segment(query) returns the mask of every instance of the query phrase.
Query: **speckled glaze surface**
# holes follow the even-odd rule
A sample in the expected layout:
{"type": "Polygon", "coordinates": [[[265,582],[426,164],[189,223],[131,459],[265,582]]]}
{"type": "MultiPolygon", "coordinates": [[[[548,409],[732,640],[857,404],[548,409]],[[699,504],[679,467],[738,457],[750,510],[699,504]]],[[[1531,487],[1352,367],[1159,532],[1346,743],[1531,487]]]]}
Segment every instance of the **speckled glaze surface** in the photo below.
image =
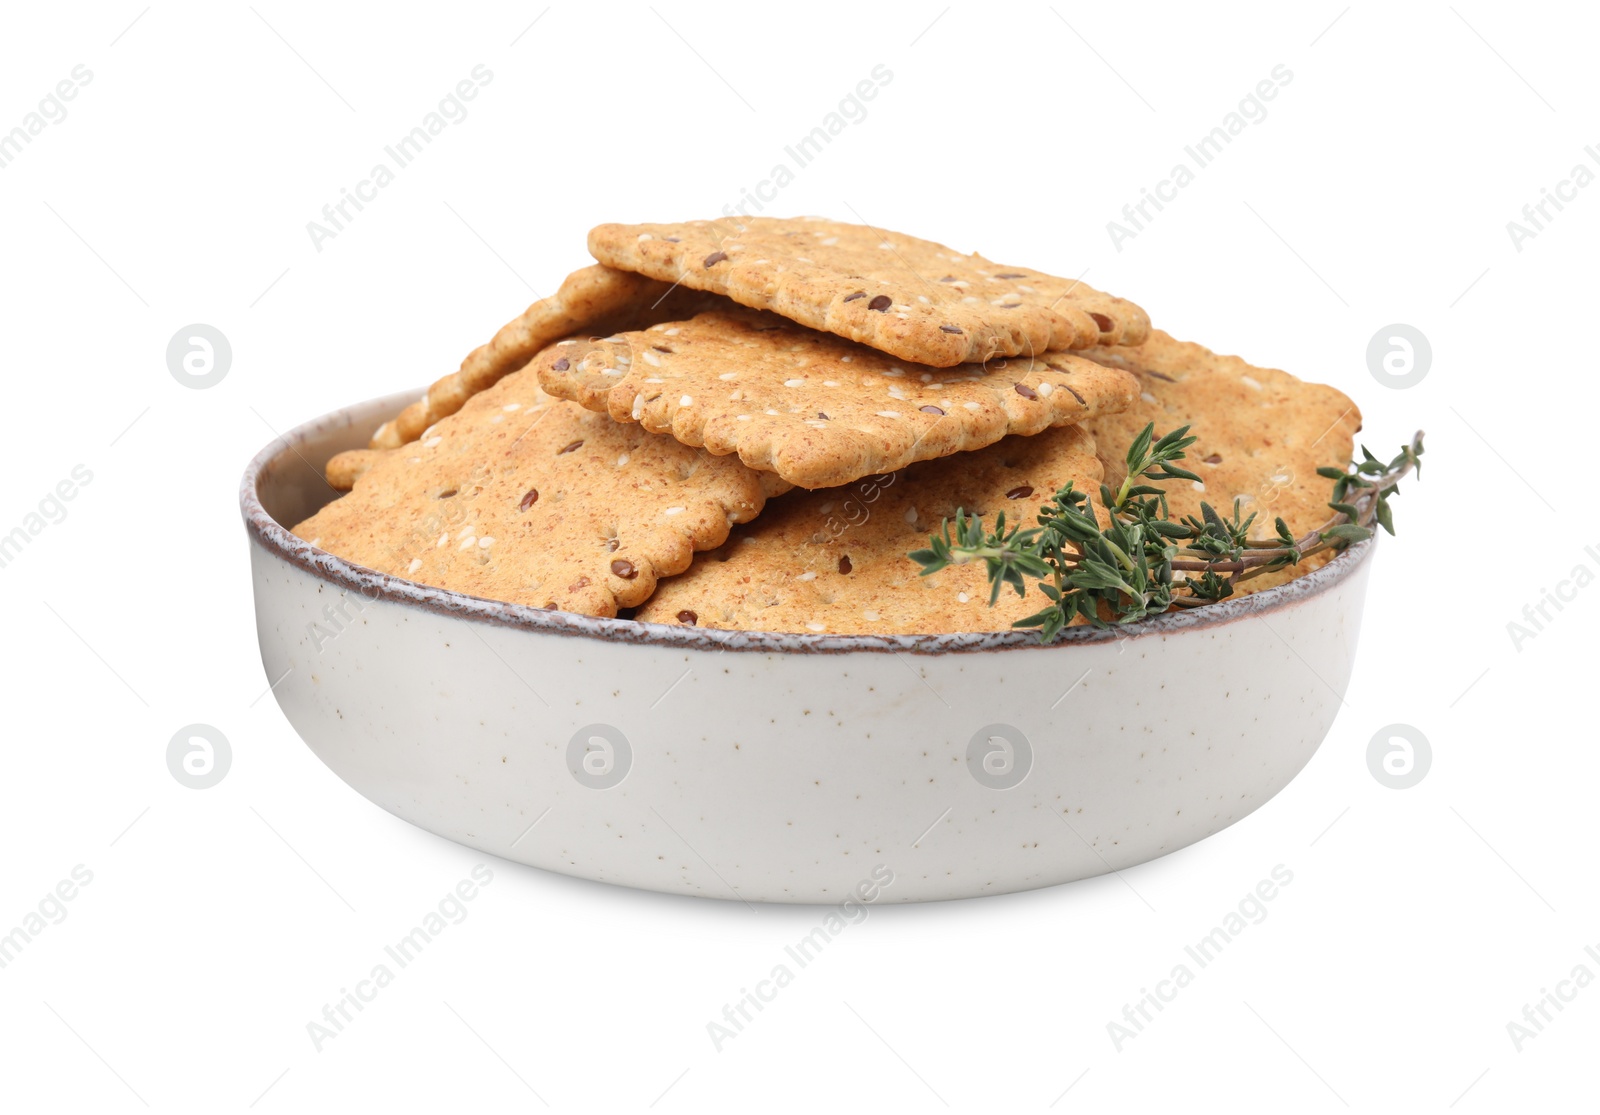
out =
{"type": "Polygon", "coordinates": [[[924,901],[1013,892],[1120,870],[1178,849],[1232,824],[1270,799],[1305,765],[1331,726],[1350,675],[1373,544],[1361,544],[1311,575],[1236,601],[1165,616],[1111,634],[1080,627],[1046,648],[1030,632],[892,637],[726,632],[569,615],[462,596],[354,567],[291,536],[286,528],[334,496],[319,474],[332,454],[363,444],[372,428],[416,396],[411,392],[345,409],[292,431],[263,450],[245,473],[240,498],[250,543],[261,654],[279,706],[312,750],[354,789],[392,813],[443,837],[538,868],[651,890],[747,901],[838,903],[878,868],[893,872],[876,901],[924,901]]]}

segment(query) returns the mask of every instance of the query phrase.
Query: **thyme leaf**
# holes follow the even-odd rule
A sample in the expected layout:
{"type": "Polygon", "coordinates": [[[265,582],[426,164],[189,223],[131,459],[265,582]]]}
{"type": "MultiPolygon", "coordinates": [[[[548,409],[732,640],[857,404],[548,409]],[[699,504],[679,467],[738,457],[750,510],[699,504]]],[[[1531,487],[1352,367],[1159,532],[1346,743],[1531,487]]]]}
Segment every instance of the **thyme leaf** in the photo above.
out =
{"type": "Polygon", "coordinates": [[[1199,515],[1172,519],[1162,482],[1202,478],[1176,464],[1196,440],[1185,426],[1158,437],[1151,422],[1128,448],[1126,478],[1116,490],[1100,485],[1098,510],[1091,495],[1068,483],[1039,509],[1036,526],[1008,525],[1003,511],[988,529],[980,516],[959,511],[929,538],[929,547],[909,554],[925,577],[953,565],[984,562],[993,606],[1007,586],[1024,598],[1033,583],[1049,603],[1041,611],[1015,622],[1015,628],[1037,628],[1042,642],[1051,641],[1078,616],[1095,627],[1110,628],[1178,608],[1196,607],[1232,596],[1240,583],[1265,573],[1292,567],[1316,553],[1340,550],[1371,537],[1378,527],[1394,535],[1391,502],[1403,478],[1419,472],[1424,440],[1421,431],[1386,464],[1364,447],[1348,469],[1318,468],[1318,475],[1332,481],[1331,517],[1317,529],[1296,538],[1281,517],[1274,520],[1274,537],[1258,541],[1250,538],[1256,515],[1244,516],[1241,499],[1225,514],[1202,502],[1199,515]]]}

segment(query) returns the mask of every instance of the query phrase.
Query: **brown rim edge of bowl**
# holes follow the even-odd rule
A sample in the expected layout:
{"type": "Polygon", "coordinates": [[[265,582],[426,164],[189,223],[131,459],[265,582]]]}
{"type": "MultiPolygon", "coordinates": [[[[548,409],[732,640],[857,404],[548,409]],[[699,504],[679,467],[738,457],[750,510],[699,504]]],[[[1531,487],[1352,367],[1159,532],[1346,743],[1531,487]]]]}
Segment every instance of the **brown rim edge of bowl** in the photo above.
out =
{"type": "Polygon", "coordinates": [[[1352,546],[1313,572],[1259,592],[1194,609],[1173,612],[1108,630],[1085,626],[1068,628],[1051,644],[1041,644],[1033,630],[911,635],[845,635],[788,633],[690,627],[545,610],[526,605],[475,597],[377,572],[311,546],[266,512],[256,492],[260,476],[268,464],[329,427],[350,424],[348,407],[306,422],[272,440],[250,460],[239,487],[241,511],[250,540],[268,553],[342,589],[357,592],[366,599],[392,601],[450,617],[556,635],[593,638],[683,649],[750,651],[768,653],[822,653],[875,652],[933,654],[1032,649],[1042,651],[1205,629],[1287,608],[1328,590],[1359,570],[1375,551],[1375,538],[1352,546]]]}

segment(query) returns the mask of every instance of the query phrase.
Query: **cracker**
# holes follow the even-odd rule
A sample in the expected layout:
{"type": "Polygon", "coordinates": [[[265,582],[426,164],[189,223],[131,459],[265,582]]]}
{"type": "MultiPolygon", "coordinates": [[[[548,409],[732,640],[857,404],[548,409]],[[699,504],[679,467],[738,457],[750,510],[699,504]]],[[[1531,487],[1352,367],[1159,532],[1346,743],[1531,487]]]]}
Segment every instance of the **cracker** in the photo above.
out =
{"type": "Polygon", "coordinates": [[[609,266],[724,295],[744,305],[778,313],[807,326],[851,339],[903,359],[941,367],[989,359],[1106,344],[1136,344],[1148,334],[1149,320],[1140,307],[1072,280],[1025,268],[1003,265],[910,236],[816,218],[785,219],[759,217],[663,224],[602,224],[588,234],[590,254],[609,266]]]}
{"type": "MultiPolygon", "coordinates": [[[[1353,402],[1336,388],[1302,381],[1285,371],[1254,366],[1237,357],[1220,355],[1198,344],[1179,341],[1158,330],[1141,346],[1087,350],[1090,359],[1133,372],[1141,380],[1141,398],[1133,408],[1114,415],[1096,416],[1085,423],[1097,440],[1108,484],[1119,485],[1125,476],[1125,450],[1146,424],[1153,422],[1159,435],[1186,424],[1198,439],[1179,464],[1203,477],[1203,486],[1179,480],[1164,483],[1172,517],[1199,516],[1201,502],[1208,502],[1221,514],[1230,514],[1235,498],[1241,498],[1243,514],[1257,513],[1250,537],[1265,540],[1275,536],[1274,518],[1281,516],[1297,537],[1323,524],[1330,516],[1331,482],[1315,473],[1319,466],[1347,467],[1351,456],[1353,435],[1361,428],[1361,414],[1353,402]]],[[[1239,587],[1253,591],[1303,573],[1328,559],[1318,554],[1295,570],[1253,578],[1239,587]]]]}
{"type": "Polygon", "coordinates": [[[685,570],[694,551],[722,544],[732,523],[749,520],[761,510],[774,478],[749,469],[733,458],[720,458],[542,394],[532,373],[512,373],[436,425],[423,441],[378,455],[349,492],[294,528],[296,534],[331,552],[374,570],[480,597],[609,617],[648,598],[659,577],[685,570]]]}
{"type": "Polygon", "coordinates": [[[532,362],[548,392],[721,455],[736,453],[745,464],[806,488],[836,487],[864,476],[895,471],[912,463],[987,446],[1012,433],[1032,434],[1134,404],[1138,383],[1131,375],[1070,354],[1059,353],[941,369],[905,364],[888,355],[773,315],[735,308],[593,342],[558,343],[532,362]]]}
{"type": "Polygon", "coordinates": [[[709,297],[692,289],[676,288],[638,274],[592,265],[568,275],[554,296],[535,303],[466,357],[459,370],[438,380],[421,399],[378,428],[368,444],[373,449],[395,448],[417,439],[428,427],[460,409],[466,400],[522,367],[536,352],[565,335],[582,332],[608,334],[620,328],[635,328],[692,314],[713,304],[709,297]]]}
{"type": "Polygon", "coordinates": [[[1081,427],[1068,426],[1027,437],[1011,437],[980,451],[913,465],[900,473],[868,478],[842,488],[789,494],[770,502],[758,521],[735,529],[723,548],[697,556],[688,572],[661,582],[655,594],[635,615],[640,621],[755,630],[849,634],[949,633],[1008,630],[1013,622],[1044,609],[1049,600],[1033,586],[1023,598],[1007,586],[992,609],[983,563],[952,566],[925,578],[907,553],[927,546],[928,536],[959,508],[984,515],[991,526],[1000,511],[1010,523],[1033,526],[1040,506],[1071,480],[1078,489],[1096,493],[1102,474],[1092,437],[1081,427]]]}
{"type": "Polygon", "coordinates": [[[392,451],[388,450],[354,449],[337,454],[329,460],[325,468],[325,477],[329,485],[336,490],[346,492],[353,488],[357,480],[392,451]]]}

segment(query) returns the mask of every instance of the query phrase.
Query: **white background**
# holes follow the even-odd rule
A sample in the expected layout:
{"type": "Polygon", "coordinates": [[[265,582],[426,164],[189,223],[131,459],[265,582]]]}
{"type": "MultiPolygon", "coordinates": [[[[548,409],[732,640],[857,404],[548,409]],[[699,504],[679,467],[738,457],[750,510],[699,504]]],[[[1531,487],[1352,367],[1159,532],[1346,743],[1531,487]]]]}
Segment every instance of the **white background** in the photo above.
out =
{"type": "Polygon", "coordinates": [[[93,79],[0,175],[5,431],[0,534],[18,525],[77,464],[94,478],[1,575],[7,731],[0,797],[0,933],[17,924],[80,863],[94,878],[0,975],[0,1105],[9,1110],[241,1110],[643,1109],[1296,1110],[1572,1109],[1591,1090],[1600,985],[1587,988],[1519,1053],[1506,1025],[1599,947],[1593,634],[1600,588],[1587,588],[1519,649],[1506,626],[1580,564],[1600,572],[1585,432],[1599,400],[1592,343],[1599,186],[1585,189],[1518,251],[1505,227],[1600,144],[1588,12],[1529,4],[1166,6],[689,5],[334,6],[279,1],[185,4],[8,5],[0,29],[0,130],[9,130],[80,63],[93,79]],[[247,458],[278,431],[341,405],[431,381],[585,259],[584,232],[596,222],[711,217],[754,185],[878,63],[893,80],[766,211],[865,220],[1128,295],[1172,334],[1341,387],[1362,405],[1368,443],[1386,456],[1418,426],[1431,434],[1424,478],[1397,503],[1400,537],[1380,551],[1348,703],[1312,764],[1277,799],[1218,837],[1121,875],[1007,898],[872,910],[720,1053],[705,1029],[821,912],[636,894],[492,861],[493,881],[433,948],[319,1053],[305,1027],[484,857],[416,830],[364,802],[311,756],[264,691],[235,486],[247,458]],[[319,253],[305,227],[481,62],[494,74],[468,112],[319,253]],[[1279,863],[1294,873],[1268,913],[1120,1052],[1106,1028],[1279,863]],[[1280,63],[1294,74],[1268,111],[1119,252],[1105,228],[1280,63]],[[214,789],[186,790],[166,770],[167,739],[193,721],[215,725],[232,742],[234,767],[214,789]],[[235,355],[220,385],[193,391],[167,372],[168,338],[196,321],[222,329],[235,355]],[[1431,740],[1433,767],[1414,789],[1386,789],[1367,770],[1368,740],[1397,721],[1431,740]],[[1419,386],[1397,391],[1368,373],[1368,339],[1397,322],[1431,338],[1434,365],[1419,386]]]}

